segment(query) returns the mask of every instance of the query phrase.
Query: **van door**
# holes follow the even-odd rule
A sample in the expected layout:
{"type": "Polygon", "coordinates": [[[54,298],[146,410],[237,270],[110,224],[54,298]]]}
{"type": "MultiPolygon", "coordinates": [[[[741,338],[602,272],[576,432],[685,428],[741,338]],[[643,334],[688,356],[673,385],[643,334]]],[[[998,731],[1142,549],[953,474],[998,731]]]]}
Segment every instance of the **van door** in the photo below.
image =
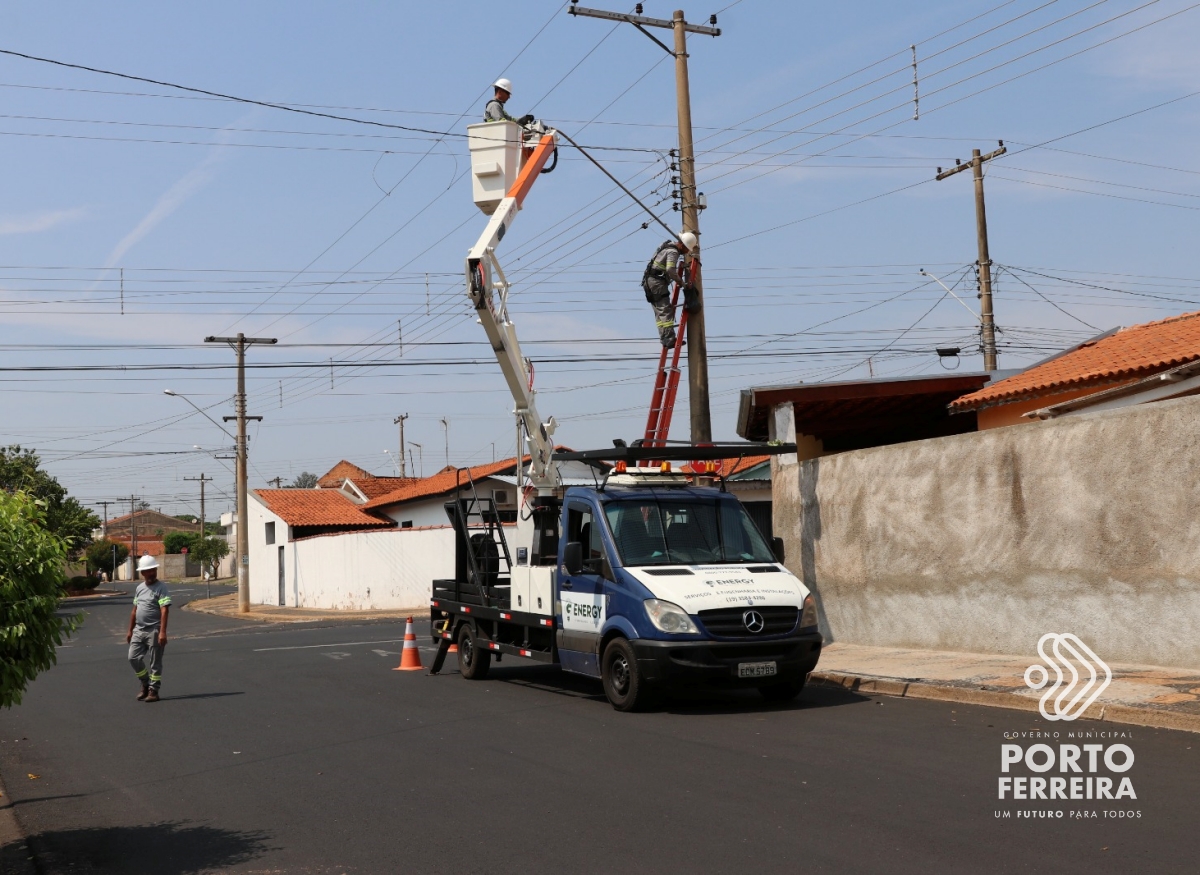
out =
{"type": "Polygon", "coordinates": [[[557,636],[560,662],[566,670],[599,678],[598,650],[601,630],[605,621],[604,569],[607,565],[600,528],[603,524],[597,517],[593,508],[583,502],[569,502],[567,506],[566,535],[562,543],[577,541],[583,545],[584,569],[577,575],[567,574],[560,555],[559,584],[560,622],[557,636]]]}

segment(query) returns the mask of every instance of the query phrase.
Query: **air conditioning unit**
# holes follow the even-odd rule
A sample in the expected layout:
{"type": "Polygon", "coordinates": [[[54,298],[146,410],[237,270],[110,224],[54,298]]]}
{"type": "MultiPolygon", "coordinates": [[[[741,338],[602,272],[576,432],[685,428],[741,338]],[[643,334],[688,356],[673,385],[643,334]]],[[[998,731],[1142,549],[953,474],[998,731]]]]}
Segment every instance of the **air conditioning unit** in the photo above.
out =
{"type": "Polygon", "coordinates": [[[515,507],[515,496],[513,490],[505,489],[497,489],[492,491],[492,497],[494,505],[497,509],[510,509],[515,507]]]}

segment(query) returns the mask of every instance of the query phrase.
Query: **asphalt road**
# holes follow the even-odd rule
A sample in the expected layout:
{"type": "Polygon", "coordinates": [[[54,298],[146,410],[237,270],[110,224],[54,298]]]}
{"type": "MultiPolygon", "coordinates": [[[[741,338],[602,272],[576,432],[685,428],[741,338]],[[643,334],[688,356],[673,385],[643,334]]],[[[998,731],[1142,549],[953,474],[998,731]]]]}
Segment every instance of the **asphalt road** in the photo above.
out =
{"type": "MultiPolygon", "coordinates": [[[[598,684],[517,660],[502,662],[485,682],[396,671],[404,628],[394,623],[324,626],[260,626],[179,610],[187,594],[177,589],[160,704],[136,702],[137,684],[124,656],[128,603],[88,605],[85,626],[17,708],[0,714],[0,771],[41,872],[233,873],[554,872],[1088,872],[1194,872],[1198,736],[1137,728],[1124,730],[1137,761],[1128,772],[1138,797],[1114,802],[1001,802],[996,799],[1003,733],[1059,729],[1023,712],[809,689],[794,706],[766,706],[755,694],[689,695],[646,714],[618,714],[607,705],[598,684]],[[1063,818],[1019,818],[1019,810],[1064,809],[1063,818]],[[1067,816],[1070,811],[1095,811],[1095,819],[1067,816]],[[1104,815],[1118,810],[1141,813],[1125,819],[1104,815]]],[[[1114,725],[1078,722],[1070,729],[1114,731],[1114,725]]]]}

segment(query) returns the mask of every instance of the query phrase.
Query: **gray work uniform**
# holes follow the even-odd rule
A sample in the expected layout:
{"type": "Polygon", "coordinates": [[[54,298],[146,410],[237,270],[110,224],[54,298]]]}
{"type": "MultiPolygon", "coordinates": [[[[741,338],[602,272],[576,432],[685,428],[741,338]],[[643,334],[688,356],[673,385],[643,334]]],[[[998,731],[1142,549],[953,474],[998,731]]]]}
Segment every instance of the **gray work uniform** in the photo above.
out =
{"type": "Polygon", "coordinates": [[[128,658],[138,678],[145,684],[156,690],[160,687],[162,676],[163,648],[159,646],[158,639],[163,607],[171,605],[171,598],[164,583],[156,580],[153,584],[139,583],[134,595],[136,609],[134,629],[130,644],[128,658]],[[148,669],[144,660],[148,652],[150,661],[148,669]]]}
{"type": "Polygon", "coordinates": [[[668,241],[661,245],[645,269],[642,283],[647,301],[652,305],[661,342],[665,348],[673,348],[675,341],[675,332],[674,309],[671,305],[670,296],[670,283],[680,281],[680,254],[674,241],[668,241]]]}
{"type": "Polygon", "coordinates": [[[499,121],[506,121],[517,122],[517,120],[509,115],[506,111],[503,103],[498,98],[492,98],[485,107],[484,122],[499,121]]]}

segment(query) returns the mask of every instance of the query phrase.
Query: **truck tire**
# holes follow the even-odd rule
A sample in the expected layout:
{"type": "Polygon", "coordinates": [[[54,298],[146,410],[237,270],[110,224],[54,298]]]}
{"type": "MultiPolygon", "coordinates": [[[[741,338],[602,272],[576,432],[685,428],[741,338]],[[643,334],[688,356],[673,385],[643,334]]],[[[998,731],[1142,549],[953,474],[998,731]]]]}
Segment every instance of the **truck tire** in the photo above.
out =
{"type": "Polygon", "coordinates": [[[483,679],[487,676],[490,667],[491,657],[491,652],[479,646],[469,623],[464,623],[460,628],[457,638],[458,654],[458,665],[460,673],[463,678],[474,680],[483,679]]]}
{"type": "Polygon", "coordinates": [[[604,651],[601,658],[603,687],[610,704],[618,711],[634,711],[644,707],[650,700],[652,691],[642,678],[633,649],[625,638],[613,638],[604,651]]]}
{"type": "Polygon", "coordinates": [[[802,692],[807,678],[801,677],[762,686],[758,688],[761,695],[769,702],[786,702],[794,699],[802,692]]]}

